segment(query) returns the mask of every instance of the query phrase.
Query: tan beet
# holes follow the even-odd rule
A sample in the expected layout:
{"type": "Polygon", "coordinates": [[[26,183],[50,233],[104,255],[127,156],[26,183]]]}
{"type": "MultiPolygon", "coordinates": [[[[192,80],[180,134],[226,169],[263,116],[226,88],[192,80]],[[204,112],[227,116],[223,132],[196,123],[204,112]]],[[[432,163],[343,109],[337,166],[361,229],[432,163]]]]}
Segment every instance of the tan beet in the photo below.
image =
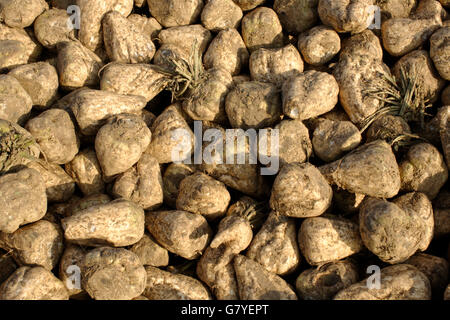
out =
{"type": "Polygon", "coordinates": [[[33,135],[40,147],[47,160],[52,163],[59,164],[64,164],[73,160],[79,149],[79,141],[76,133],[74,124],[68,112],[60,109],[50,109],[45,111],[38,116],[29,120],[26,125],[26,129],[33,135]]]}
{"type": "Polygon", "coordinates": [[[164,202],[173,208],[176,208],[176,200],[178,196],[179,190],[179,186],[181,182],[185,177],[194,173],[195,169],[189,165],[172,163],[168,166],[164,172],[163,179],[163,184],[164,202]]]}
{"type": "Polygon", "coordinates": [[[40,173],[46,187],[46,193],[48,202],[64,202],[69,200],[72,196],[75,191],[75,182],[59,165],[48,163],[41,161],[34,161],[36,162],[31,162],[26,165],[29,169],[30,168],[34,169],[40,173]]]}
{"type": "Polygon", "coordinates": [[[385,142],[381,140],[377,140],[359,147],[346,155],[341,159],[321,167],[320,170],[327,179],[334,184],[352,193],[358,193],[376,197],[389,198],[395,196],[400,189],[400,175],[397,163],[390,146],[385,142]]]}
{"type": "Polygon", "coordinates": [[[442,155],[439,152],[433,145],[426,143],[420,143],[411,147],[405,157],[405,158],[399,165],[402,184],[401,189],[404,191],[416,191],[425,193],[430,199],[434,199],[438,193],[440,189],[445,183],[448,177],[448,170],[442,155]]]}
{"type": "Polygon", "coordinates": [[[201,16],[201,20],[203,25],[209,30],[216,32],[226,29],[231,28],[237,28],[243,16],[241,8],[231,0],[211,0],[205,4],[201,16]]]}
{"type": "Polygon", "coordinates": [[[141,96],[145,97],[147,102],[150,101],[163,90],[164,84],[167,78],[164,74],[160,73],[158,68],[152,65],[144,64],[131,64],[117,63],[109,63],[102,71],[101,74],[100,86],[101,90],[113,92],[120,94],[141,96]]]}
{"type": "Polygon", "coordinates": [[[10,252],[16,261],[21,266],[41,266],[50,271],[57,265],[61,257],[63,250],[63,235],[60,226],[44,220],[27,225],[10,234],[0,233],[0,247],[10,252]]]}
{"type": "Polygon", "coordinates": [[[32,107],[32,100],[28,93],[22,86],[18,80],[12,76],[8,75],[0,75],[0,118],[15,123],[23,124],[28,117],[32,107]]]}
{"type": "Polygon", "coordinates": [[[151,39],[147,38],[145,34],[118,12],[112,11],[104,15],[102,21],[102,25],[105,49],[111,61],[123,62],[124,63],[149,63],[152,59],[155,53],[156,49],[151,39]]]}
{"type": "Polygon", "coordinates": [[[279,275],[285,275],[294,272],[300,263],[300,253],[298,248],[295,221],[289,218],[271,213],[259,231],[254,237],[247,251],[246,256],[251,259],[259,263],[269,271],[279,275]]]}
{"type": "Polygon", "coordinates": [[[349,121],[340,121],[322,120],[316,128],[315,128],[312,139],[312,143],[315,155],[326,162],[330,162],[339,158],[348,151],[351,151],[359,145],[362,139],[361,134],[357,127],[349,121]]]}
{"type": "Polygon", "coordinates": [[[281,86],[283,82],[293,76],[303,72],[303,61],[297,49],[292,45],[288,45],[278,49],[268,49],[262,48],[252,52],[249,62],[249,65],[251,77],[253,81],[268,82],[277,86],[281,86]]]}
{"type": "Polygon", "coordinates": [[[287,80],[284,84],[282,89],[283,107],[283,112],[291,118],[303,120],[315,117],[330,111],[334,108],[338,101],[339,87],[337,82],[334,77],[324,72],[311,71],[307,71],[303,73],[287,80]]]}
{"type": "Polygon", "coordinates": [[[275,274],[269,272],[256,262],[241,255],[237,255],[234,260],[234,265],[239,291],[239,296],[241,300],[297,300],[296,295],[289,285],[281,278],[275,274]]]}
{"type": "Polygon", "coordinates": [[[203,283],[194,278],[180,274],[173,274],[169,272],[161,270],[155,267],[147,266],[145,268],[147,276],[147,282],[145,290],[143,294],[146,297],[151,300],[211,300],[211,295],[203,283]]]}
{"type": "Polygon", "coordinates": [[[39,62],[17,67],[11,70],[9,74],[17,79],[30,96],[34,105],[38,107],[47,108],[57,99],[58,79],[58,75],[55,68],[47,62],[39,62]]]}
{"type": "Polygon", "coordinates": [[[317,168],[308,163],[302,164],[293,163],[283,167],[275,180],[272,190],[270,201],[270,205],[272,209],[282,215],[290,217],[302,218],[318,216],[325,212],[331,204],[332,196],[332,190],[328,183],[317,168]]]}
{"type": "Polygon", "coordinates": [[[418,253],[405,261],[405,264],[413,265],[415,267],[426,275],[430,282],[431,288],[433,292],[442,292],[445,288],[448,282],[448,273],[449,265],[447,261],[443,258],[427,254],[422,253],[418,253]]]}
{"type": "Polygon", "coordinates": [[[153,210],[159,207],[163,201],[162,179],[159,165],[156,159],[144,153],[135,166],[134,166],[118,176],[115,181],[112,192],[116,197],[130,200],[138,204],[146,210],[153,210]]]}
{"type": "Polygon", "coordinates": [[[382,269],[380,276],[381,281],[380,288],[375,287],[371,288],[367,288],[368,281],[366,280],[356,283],[345,289],[340,291],[334,298],[336,300],[431,300],[431,291],[430,284],[426,276],[416,268],[407,264],[398,264],[400,265],[390,266],[382,269]]]}
{"type": "Polygon", "coordinates": [[[65,41],[69,41],[75,37],[75,30],[68,27],[68,23],[69,15],[66,10],[54,8],[43,12],[36,20],[34,24],[34,33],[38,41],[45,47],[49,49],[54,50],[58,44],[65,41]]]}
{"type": "Polygon", "coordinates": [[[224,215],[228,206],[230,199],[230,195],[224,184],[202,173],[198,172],[184,178],[181,182],[179,188],[179,192],[176,203],[177,209],[188,211],[202,215],[209,220],[212,220],[224,215]]]}
{"type": "Polygon", "coordinates": [[[91,136],[96,134],[98,130],[106,121],[109,117],[123,113],[127,113],[140,114],[146,103],[145,98],[138,96],[127,96],[99,90],[84,89],[76,92],[71,98],[69,102],[69,107],[76,119],[81,132],[85,135],[91,136]]]}
{"type": "Polygon", "coordinates": [[[81,263],[87,251],[81,247],[73,244],[68,244],[65,248],[64,252],[61,258],[59,266],[59,277],[66,287],[71,297],[79,294],[85,292],[81,285],[81,263]]]}
{"type": "Polygon", "coordinates": [[[217,36],[212,40],[203,58],[204,64],[207,69],[214,68],[222,68],[234,75],[238,75],[243,68],[248,65],[249,55],[248,51],[239,32],[235,29],[226,29],[219,32],[217,36]]]}
{"type": "Polygon", "coordinates": [[[144,267],[137,256],[129,250],[118,248],[101,247],[88,252],[83,258],[81,262],[82,280],[82,284],[85,289],[92,298],[98,300],[130,300],[142,294],[145,288],[147,277],[144,267]]]}
{"type": "Polygon", "coordinates": [[[136,204],[126,200],[119,199],[108,203],[96,205],[92,206],[80,211],[69,217],[62,220],[62,226],[64,230],[65,240],[82,245],[98,246],[99,245],[109,245],[117,247],[131,245],[139,241],[143,236],[145,227],[144,218],[144,211],[136,204]]]}
{"type": "Polygon", "coordinates": [[[47,2],[43,0],[33,0],[29,1],[19,0],[9,0],[5,1],[2,1],[0,8],[0,20],[6,24],[11,27],[20,28],[24,28],[32,25],[36,18],[44,11],[49,9],[49,6],[47,2]]]}
{"type": "Polygon", "coordinates": [[[205,218],[199,214],[195,214],[184,211],[157,211],[155,212],[149,212],[146,217],[146,227],[158,243],[171,252],[176,254],[186,259],[191,260],[198,258],[210,242],[212,235],[212,231],[205,218]]]}
{"type": "Polygon", "coordinates": [[[296,287],[299,298],[306,300],[330,300],[335,294],[344,289],[357,282],[359,278],[357,268],[355,264],[348,260],[342,260],[344,261],[333,262],[322,265],[312,269],[308,269],[302,272],[298,277],[296,281],[296,287]]]}
{"type": "Polygon", "coordinates": [[[129,250],[137,255],[144,266],[148,266],[146,265],[157,267],[167,266],[169,263],[169,256],[168,251],[156,243],[152,236],[147,234],[143,234],[145,235],[135,244],[129,250]]]}
{"type": "Polygon", "coordinates": [[[280,118],[281,112],[281,100],[275,86],[271,84],[254,81],[240,83],[230,91],[226,98],[225,109],[229,120],[233,128],[239,128],[246,129],[253,128],[257,129],[273,125],[280,118]]]}
{"type": "Polygon", "coordinates": [[[251,52],[261,48],[275,48],[283,46],[283,38],[282,27],[277,15],[272,9],[265,7],[260,7],[245,15],[242,21],[242,37],[247,47],[251,52]]]}
{"type": "Polygon", "coordinates": [[[170,0],[162,2],[157,0],[147,0],[150,12],[158,21],[162,25],[167,28],[168,27],[180,26],[187,25],[191,24],[195,22],[199,16],[202,10],[203,6],[203,0],[170,0]]]}
{"type": "Polygon", "coordinates": [[[309,29],[315,25],[319,19],[317,10],[318,0],[276,0],[273,7],[279,16],[282,25],[285,30],[290,33],[300,33],[305,31],[309,29]]]}
{"type": "Polygon", "coordinates": [[[315,266],[343,259],[357,253],[363,249],[363,244],[360,237],[357,224],[349,220],[342,218],[329,215],[321,217],[306,218],[303,222],[298,233],[298,240],[300,249],[307,262],[311,265],[315,266]]]}
{"type": "Polygon", "coordinates": [[[57,48],[58,52],[57,61],[57,66],[60,84],[63,88],[70,89],[80,88],[84,86],[94,86],[98,84],[99,80],[98,74],[103,64],[102,60],[92,51],[83,46],[82,44],[76,41],[66,41],[58,43],[57,48]]]}
{"type": "Polygon", "coordinates": [[[105,185],[102,179],[102,170],[97,158],[95,151],[91,148],[87,148],[82,150],[75,156],[73,160],[65,165],[65,170],[74,180],[85,196],[104,192],[105,185]]]}
{"type": "Polygon", "coordinates": [[[45,183],[37,170],[25,168],[15,173],[10,173],[0,177],[0,231],[8,233],[14,232],[22,225],[40,220],[45,215],[47,208],[47,200],[45,183]]]}
{"type": "Polygon", "coordinates": [[[326,26],[316,26],[301,34],[298,41],[298,47],[305,61],[309,64],[317,66],[323,65],[330,61],[341,49],[341,41],[338,34],[331,28],[326,26]]]}
{"type": "Polygon", "coordinates": [[[0,299],[5,300],[68,300],[69,295],[63,283],[50,272],[42,267],[36,266],[38,267],[22,267],[16,270],[0,287],[0,299]]]}
{"type": "Polygon", "coordinates": [[[374,198],[366,198],[361,206],[359,218],[361,237],[366,247],[383,261],[392,264],[402,263],[415,253],[420,247],[424,234],[423,222],[421,218],[415,211],[409,210],[404,210],[399,206],[393,203],[387,201],[374,198]]]}
{"type": "Polygon", "coordinates": [[[318,11],[320,18],[324,24],[333,27],[338,32],[347,32],[358,33],[364,31],[369,25],[371,21],[371,15],[370,6],[374,4],[374,0],[318,0],[318,11]]]}

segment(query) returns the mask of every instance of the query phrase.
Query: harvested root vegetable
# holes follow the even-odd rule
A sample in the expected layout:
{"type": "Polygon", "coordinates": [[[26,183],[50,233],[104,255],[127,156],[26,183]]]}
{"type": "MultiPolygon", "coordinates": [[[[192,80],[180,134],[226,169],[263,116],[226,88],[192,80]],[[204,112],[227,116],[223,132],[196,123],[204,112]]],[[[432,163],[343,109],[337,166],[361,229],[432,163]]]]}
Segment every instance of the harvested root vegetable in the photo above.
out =
{"type": "Polygon", "coordinates": [[[205,5],[202,12],[201,17],[202,24],[209,30],[216,32],[226,29],[231,28],[237,28],[243,16],[241,8],[231,0],[209,0],[205,5]]]}
{"type": "Polygon", "coordinates": [[[450,50],[450,45],[448,44],[450,40],[450,27],[446,27],[437,30],[430,38],[430,56],[433,61],[435,66],[439,73],[442,78],[446,80],[450,80],[450,54],[448,53],[450,50]]]}
{"type": "Polygon", "coordinates": [[[189,25],[195,22],[201,13],[203,6],[203,0],[170,0],[162,2],[158,0],[147,0],[148,5],[151,15],[157,19],[159,23],[165,27],[171,27],[178,26],[189,25]]]}
{"type": "Polygon", "coordinates": [[[165,109],[163,113],[156,118],[151,128],[152,140],[150,144],[145,152],[157,159],[159,163],[169,163],[175,161],[182,161],[189,158],[194,149],[194,137],[193,133],[177,106],[173,105],[165,109]]]}
{"type": "Polygon", "coordinates": [[[10,251],[16,262],[21,266],[41,266],[51,271],[58,263],[63,252],[63,234],[59,225],[45,220],[41,220],[22,227],[13,233],[9,234],[5,233],[0,233],[0,247],[5,250],[10,251]]]}
{"type": "Polygon", "coordinates": [[[292,45],[288,45],[278,49],[268,49],[262,48],[252,52],[249,62],[249,67],[252,80],[263,82],[268,82],[278,86],[282,85],[284,81],[293,76],[303,72],[303,61],[297,49],[292,45]]]}
{"type": "Polygon", "coordinates": [[[305,61],[309,64],[316,66],[324,65],[332,59],[341,49],[341,41],[339,36],[332,28],[325,26],[317,26],[301,34],[298,41],[298,47],[305,61]]]}
{"type": "Polygon", "coordinates": [[[302,254],[310,265],[315,266],[321,265],[325,263],[336,261],[343,259],[361,251],[363,247],[357,224],[349,220],[342,218],[329,215],[320,217],[308,218],[303,221],[298,234],[298,240],[300,249],[302,254]]]}
{"type": "Polygon", "coordinates": [[[211,300],[211,295],[203,283],[194,278],[180,274],[175,274],[150,266],[146,266],[145,269],[147,276],[147,281],[145,290],[143,295],[150,300],[211,300]]]}
{"type": "Polygon", "coordinates": [[[33,136],[35,138],[47,160],[52,163],[59,164],[64,164],[72,161],[78,152],[79,148],[79,141],[75,131],[75,127],[68,112],[60,109],[50,109],[45,111],[38,116],[28,121],[25,127],[33,136]]]}
{"type": "Polygon", "coordinates": [[[71,89],[80,88],[86,86],[94,86],[98,84],[99,80],[98,74],[103,64],[102,60],[96,54],[85,47],[81,43],[74,41],[65,41],[57,44],[57,49],[58,53],[57,60],[57,67],[60,85],[64,88],[71,89]]]}
{"type": "Polygon", "coordinates": [[[354,263],[348,260],[341,260],[343,261],[332,262],[310,269],[303,271],[298,277],[296,281],[296,288],[299,298],[306,300],[329,300],[340,291],[357,282],[359,278],[357,267],[354,263]]]}
{"type": "Polygon", "coordinates": [[[399,192],[401,183],[399,168],[391,148],[387,143],[381,140],[377,140],[361,146],[346,155],[341,159],[320,167],[322,174],[332,183],[352,193],[359,193],[374,197],[389,198],[393,197],[399,192]]]}
{"type": "Polygon", "coordinates": [[[38,41],[45,47],[52,50],[56,49],[57,45],[62,42],[71,40],[75,38],[75,33],[73,29],[69,28],[68,23],[69,16],[66,10],[54,8],[44,12],[35,20],[34,27],[34,33],[38,41]]]}
{"type": "Polygon", "coordinates": [[[435,225],[434,232],[434,237],[441,238],[446,235],[450,234],[450,203],[448,199],[450,199],[450,193],[446,190],[441,191],[433,202],[434,216],[435,225]]]}
{"type": "Polygon", "coordinates": [[[110,118],[104,126],[100,128],[96,136],[95,143],[95,148],[98,160],[102,168],[104,175],[108,177],[124,172],[129,169],[138,162],[144,152],[150,143],[151,139],[151,134],[150,130],[146,125],[142,118],[136,115],[128,114],[123,114],[110,118]]]}
{"type": "Polygon", "coordinates": [[[114,61],[126,63],[149,63],[155,54],[156,49],[152,41],[140,30],[117,11],[112,11],[104,15],[102,21],[102,25],[105,49],[111,61],[114,61]]]}
{"type": "Polygon", "coordinates": [[[401,180],[401,190],[406,191],[416,191],[425,193],[430,199],[434,199],[443,185],[444,185],[448,177],[448,169],[445,163],[442,155],[433,145],[426,143],[420,143],[412,146],[408,151],[404,159],[399,165],[401,180]]]}
{"type": "Polygon", "coordinates": [[[285,275],[290,274],[296,270],[300,263],[300,253],[298,247],[295,221],[290,218],[271,213],[259,231],[254,237],[247,251],[246,256],[251,259],[259,263],[263,266],[270,272],[280,275],[285,275]]]}
{"type": "Polygon", "coordinates": [[[257,129],[273,125],[276,121],[280,119],[281,113],[281,100],[276,87],[272,84],[254,81],[250,81],[241,83],[231,90],[226,98],[225,109],[229,120],[233,128],[239,128],[246,129],[253,128],[257,129]]]}
{"type": "Polygon", "coordinates": [[[0,118],[11,122],[16,123],[23,124],[28,117],[32,107],[32,102],[31,98],[27,92],[22,86],[18,80],[13,77],[9,75],[0,75],[0,118]]]}
{"type": "Polygon", "coordinates": [[[82,245],[92,246],[107,245],[119,247],[131,245],[139,241],[143,237],[145,226],[143,209],[133,202],[121,199],[109,202],[109,203],[94,205],[79,211],[69,217],[63,219],[61,222],[64,232],[65,239],[70,242],[82,245]]]}
{"type": "Polygon", "coordinates": [[[130,251],[122,248],[117,248],[101,247],[90,251],[83,257],[81,262],[82,282],[83,287],[92,298],[98,300],[130,300],[137,297],[143,293],[146,285],[147,276],[144,268],[138,257],[130,251]]]}
{"type": "Polygon", "coordinates": [[[40,220],[45,215],[47,208],[47,200],[45,183],[38,171],[33,169],[25,168],[15,173],[11,173],[0,176],[0,232],[13,233],[22,225],[40,220]]]}
{"type": "Polygon", "coordinates": [[[379,40],[372,31],[367,30],[353,36],[343,43],[338,63],[333,73],[339,85],[339,100],[342,106],[348,115],[351,121],[359,126],[366,118],[374,113],[382,106],[382,102],[376,98],[367,94],[371,84],[379,79],[381,75],[389,73],[389,69],[382,61],[383,55],[383,51],[379,40]]]}
{"type": "Polygon", "coordinates": [[[333,192],[327,181],[316,167],[308,163],[302,164],[293,163],[283,167],[275,180],[272,190],[270,201],[270,205],[273,210],[282,215],[290,217],[302,218],[318,216],[324,213],[331,204],[333,192]]]}
{"type": "Polygon", "coordinates": [[[102,125],[106,123],[106,121],[109,117],[123,113],[127,113],[140,114],[142,109],[145,107],[146,102],[144,97],[127,95],[122,95],[99,90],[84,89],[76,91],[69,101],[69,108],[73,113],[82,134],[89,136],[95,135],[102,125]]]}
{"type": "Polygon", "coordinates": [[[43,0],[33,0],[29,1],[19,0],[7,0],[2,2],[0,8],[0,20],[10,27],[20,28],[24,28],[32,25],[35,20],[40,14],[49,9],[49,6],[47,2],[43,0]]]}
{"type": "Polygon", "coordinates": [[[203,63],[207,69],[216,68],[225,69],[233,75],[239,75],[241,70],[248,65],[249,58],[249,54],[244,42],[239,32],[235,29],[226,29],[219,32],[215,38],[211,42],[203,58],[203,63]]]}
{"type": "Polygon", "coordinates": [[[0,24],[0,46],[2,53],[0,61],[0,69],[7,69],[24,64],[34,62],[38,59],[42,51],[42,47],[24,30],[10,27],[4,24],[0,24]]]}
{"type": "Polygon", "coordinates": [[[133,0],[101,0],[97,1],[83,0],[76,0],[76,4],[79,7],[81,14],[79,23],[80,27],[78,34],[79,39],[84,46],[90,50],[95,51],[101,48],[103,43],[102,30],[102,20],[105,14],[111,10],[116,11],[125,16],[128,16],[131,12],[133,8],[133,0]]]}
{"type": "Polygon", "coordinates": [[[358,33],[367,29],[371,21],[371,12],[370,7],[374,4],[374,0],[318,0],[318,11],[321,21],[326,25],[333,27],[338,32],[347,32],[358,33]]]}
{"type": "Polygon", "coordinates": [[[68,300],[69,296],[68,292],[63,282],[56,277],[51,272],[40,266],[32,267],[25,267],[18,268],[0,287],[0,300],[68,300]]]}
{"type": "Polygon", "coordinates": [[[73,279],[73,275],[75,271],[81,270],[81,263],[86,253],[85,249],[79,246],[71,244],[67,244],[65,247],[64,252],[61,258],[59,266],[59,277],[66,287],[69,293],[70,297],[75,296],[81,294],[85,292],[81,287],[81,273],[79,279],[73,279]]]}
{"type": "Polygon", "coordinates": [[[82,150],[75,156],[73,160],[65,165],[65,169],[68,174],[72,177],[85,196],[104,192],[105,184],[102,178],[102,170],[94,149],[90,148],[85,148],[87,149],[82,150]]]}
{"type": "Polygon", "coordinates": [[[164,84],[167,78],[165,74],[161,73],[159,68],[153,65],[143,64],[110,63],[102,69],[100,84],[101,90],[113,92],[125,95],[134,95],[146,97],[146,101],[150,101],[163,90],[164,84]]]}
{"type": "Polygon", "coordinates": [[[319,19],[317,10],[318,0],[275,0],[273,8],[280,17],[280,21],[283,27],[287,32],[292,33],[300,33],[305,31],[309,29],[315,25],[319,19]]]}
{"type": "Polygon", "coordinates": [[[239,296],[241,300],[297,300],[297,296],[288,284],[280,277],[264,269],[265,268],[256,262],[241,255],[237,255],[234,260],[234,267],[235,269],[239,292],[239,296]]]}
{"type": "Polygon", "coordinates": [[[212,235],[212,231],[205,218],[198,214],[191,213],[184,211],[157,211],[155,212],[149,212],[146,216],[146,229],[150,232],[157,242],[169,251],[189,260],[193,260],[199,257],[211,240],[212,235]]]}
{"type": "Polygon", "coordinates": [[[373,198],[369,198],[364,200],[360,210],[359,218],[361,237],[366,247],[383,261],[392,264],[402,263],[414,254],[419,248],[422,243],[425,231],[421,217],[417,211],[409,210],[404,210],[401,206],[384,200],[373,198]]]}
{"type": "Polygon", "coordinates": [[[58,75],[55,67],[46,62],[37,62],[35,63],[19,66],[11,70],[8,74],[16,78],[31,97],[33,105],[43,108],[48,108],[57,99],[58,79],[58,75]]]}
{"type": "Polygon", "coordinates": [[[362,138],[360,132],[356,126],[349,121],[334,121],[323,119],[315,129],[313,134],[312,141],[314,152],[319,158],[326,162],[330,162],[339,159],[343,154],[356,148],[360,143],[362,138]]]}
{"type": "Polygon", "coordinates": [[[364,280],[340,291],[334,298],[336,300],[431,300],[431,289],[429,280],[425,275],[414,266],[406,264],[399,264],[394,266],[390,266],[382,269],[380,275],[381,283],[379,288],[376,286],[368,287],[368,280],[364,280]]]}
{"type": "Polygon", "coordinates": [[[405,264],[413,265],[419,270],[425,274],[429,280],[433,293],[440,293],[445,290],[446,286],[448,282],[448,272],[449,264],[445,259],[431,255],[422,253],[418,253],[405,261],[405,264]]]}
{"type": "Polygon", "coordinates": [[[144,266],[148,266],[147,265],[156,267],[167,266],[169,263],[169,256],[168,251],[159,245],[150,235],[144,234],[144,236],[135,244],[129,250],[137,255],[144,266]]]}
{"type": "Polygon", "coordinates": [[[264,144],[260,139],[260,147],[258,151],[260,157],[269,157],[273,154],[278,153],[280,164],[280,166],[291,163],[302,163],[308,161],[313,154],[312,145],[309,135],[308,128],[299,120],[294,120],[286,119],[277,124],[273,129],[268,129],[267,148],[262,148],[264,144]],[[271,150],[272,144],[272,130],[278,130],[278,151],[271,150]]]}
{"type": "Polygon", "coordinates": [[[180,183],[186,177],[190,175],[196,171],[192,166],[181,164],[172,163],[168,166],[164,172],[163,179],[163,183],[164,203],[165,203],[173,208],[176,208],[176,201],[178,196],[180,183]]]}
{"type": "Polygon", "coordinates": [[[282,27],[276,12],[269,8],[265,7],[260,7],[245,15],[242,21],[242,35],[244,42],[249,50],[251,52],[261,48],[274,48],[281,47],[283,44],[284,36],[282,31],[282,27]]]}
{"type": "Polygon", "coordinates": [[[27,167],[35,170],[39,172],[44,181],[46,188],[46,193],[48,202],[64,202],[69,200],[72,196],[75,191],[75,183],[73,179],[58,165],[44,162],[45,161],[34,161],[26,164],[27,167]]]}
{"type": "Polygon", "coordinates": [[[140,158],[136,165],[119,175],[115,180],[112,192],[117,198],[125,198],[138,204],[145,210],[153,210],[159,207],[163,201],[163,191],[162,180],[159,163],[156,159],[144,153],[140,158]]]}
{"type": "Polygon", "coordinates": [[[215,219],[221,216],[225,215],[230,199],[230,194],[223,183],[214,179],[203,173],[197,172],[183,179],[180,183],[179,188],[179,192],[176,203],[177,209],[188,211],[202,215],[209,220],[215,219]]]}

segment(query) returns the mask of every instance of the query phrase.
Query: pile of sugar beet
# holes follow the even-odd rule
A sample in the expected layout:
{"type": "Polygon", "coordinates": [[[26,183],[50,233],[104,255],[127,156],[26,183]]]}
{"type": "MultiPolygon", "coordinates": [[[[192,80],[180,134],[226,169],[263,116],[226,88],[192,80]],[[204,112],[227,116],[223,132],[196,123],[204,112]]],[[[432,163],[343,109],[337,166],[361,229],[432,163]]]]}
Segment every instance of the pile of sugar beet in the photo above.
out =
{"type": "Polygon", "coordinates": [[[449,279],[450,199],[448,172],[450,161],[450,0],[89,0],[0,0],[0,299],[153,299],[289,299],[376,299],[450,299],[449,279]],[[239,149],[229,144],[210,161],[192,164],[172,160],[194,158],[195,150],[211,150],[211,142],[194,140],[195,126],[199,124],[204,132],[243,132],[250,129],[278,132],[278,149],[252,148],[248,138],[239,149]],[[269,163],[225,162],[225,158],[251,157],[253,152],[280,162],[276,175],[261,175],[261,169],[269,163]]]}

